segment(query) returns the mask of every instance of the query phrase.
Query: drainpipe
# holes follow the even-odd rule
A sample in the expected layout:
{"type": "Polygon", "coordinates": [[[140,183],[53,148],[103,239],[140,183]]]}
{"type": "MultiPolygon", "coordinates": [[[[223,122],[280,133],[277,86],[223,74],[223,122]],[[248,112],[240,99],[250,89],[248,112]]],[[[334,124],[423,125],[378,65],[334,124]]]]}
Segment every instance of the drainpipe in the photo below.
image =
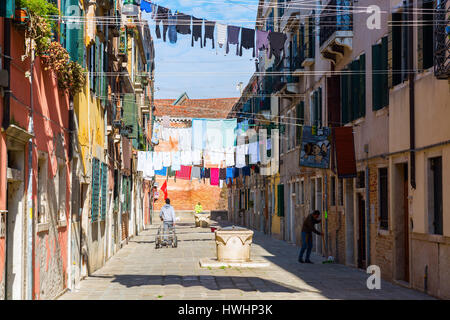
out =
{"type": "MultiPolygon", "coordinates": [[[[365,193],[366,199],[365,203],[366,219],[366,256],[367,254],[366,262],[366,266],[370,266],[370,255],[371,257],[370,250],[370,194],[369,173],[369,164],[367,160],[367,162],[365,172],[365,193]]],[[[366,154],[368,158],[368,150],[366,150],[366,154]]]]}
{"type": "MultiPolygon", "coordinates": [[[[27,275],[28,273],[27,293],[26,300],[32,300],[33,288],[33,225],[33,151],[33,138],[30,138],[28,148],[28,175],[27,198],[27,206],[29,213],[27,216],[27,275]]],[[[35,60],[34,41],[30,39],[31,52],[30,71],[30,118],[28,131],[32,135],[34,135],[33,111],[34,99],[33,93],[34,79],[34,66],[35,60]]]]}
{"type": "MultiPolygon", "coordinates": [[[[415,119],[415,72],[413,72],[414,57],[413,52],[414,48],[413,43],[414,36],[413,32],[414,28],[409,28],[408,41],[408,49],[409,51],[408,60],[409,69],[411,70],[409,73],[409,106],[410,120],[409,118],[410,126],[410,165],[411,187],[416,190],[415,159],[415,119]]],[[[409,15],[409,20],[413,22],[414,16],[414,1],[410,0],[409,5],[412,9],[409,15]]]]}
{"type": "Polygon", "coordinates": [[[324,197],[325,201],[324,209],[325,213],[325,245],[326,255],[328,255],[329,254],[328,249],[328,177],[326,171],[327,170],[323,170],[325,171],[324,183],[325,193],[324,197]]]}

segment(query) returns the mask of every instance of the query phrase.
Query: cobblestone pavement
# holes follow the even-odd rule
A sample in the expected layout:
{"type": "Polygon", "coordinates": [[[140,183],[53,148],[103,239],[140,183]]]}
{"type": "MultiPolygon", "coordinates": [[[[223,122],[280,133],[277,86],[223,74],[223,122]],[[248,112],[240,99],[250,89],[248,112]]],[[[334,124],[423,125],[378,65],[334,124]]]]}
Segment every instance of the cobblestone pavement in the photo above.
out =
{"type": "Polygon", "coordinates": [[[99,270],[81,282],[79,289],[65,294],[60,299],[66,300],[121,299],[170,299],[174,300],[203,299],[249,299],[254,300],[267,299],[432,299],[422,293],[382,281],[381,290],[369,290],[366,286],[367,275],[364,271],[337,264],[321,264],[323,258],[313,254],[312,259],[315,264],[301,264],[297,262],[298,248],[283,241],[273,239],[256,231],[251,252],[253,258],[269,260],[270,267],[255,269],[231,268],[215,269],[199,267],[199,259],[205,257],[215,257],[215,249],[214,234],[208,229],[195,228],[193,222],[178,223],[177,231],[179,240],[178,248],[169,248],[155,249],[154,237],[158,226],[154,225],[140,235],[134,238],[99,270]]]}

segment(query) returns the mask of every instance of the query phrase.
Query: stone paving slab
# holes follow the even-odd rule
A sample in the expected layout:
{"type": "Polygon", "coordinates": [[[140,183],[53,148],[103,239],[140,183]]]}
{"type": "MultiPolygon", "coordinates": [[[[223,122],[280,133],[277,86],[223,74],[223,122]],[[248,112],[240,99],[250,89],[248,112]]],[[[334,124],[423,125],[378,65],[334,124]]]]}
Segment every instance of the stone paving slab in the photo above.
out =
{"type": "Polygon", "coordinates": [[[324,258],[313,254],[312,259],[315,264],[300,264],[296,261],[299,248],[255,231],[251,254],[251,260],[262,261],[268,265],[264,268],[253,268],[231,267],[214,268],[210,267],[202,268],[199,263],[200,259],[214,257],[216,253],[214,234],[208,229],[196,228],[193,219],[178,226],[178,248],[167,248],[155,249],[154,241],[158,225],[154,225],[133,239],[101,268],[81,282],[78,288],[63,295],[58,299],[67,300],[103,299],[112,300],[176,300],[207,299],[222,300],[238,299],[283,300],[366,299],[433,299],[420,292],[405,288],[382,280],[381,290],[369,290],[366,286],[367,274],[361,270],[337,264],[321,264],[324,258]]]}

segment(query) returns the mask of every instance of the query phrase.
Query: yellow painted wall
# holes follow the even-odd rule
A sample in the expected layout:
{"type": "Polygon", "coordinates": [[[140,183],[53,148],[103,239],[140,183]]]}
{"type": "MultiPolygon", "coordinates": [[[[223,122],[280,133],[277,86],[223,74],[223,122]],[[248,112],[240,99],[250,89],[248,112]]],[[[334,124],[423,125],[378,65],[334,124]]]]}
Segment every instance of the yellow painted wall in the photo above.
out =
{"type": "Polygon", "coordinates": [[[272,184],[270,185],[271,191],[273,188],[273,186],[275,186],[274,191],[275,189],[275,202],[273,206],[274,210],[272,218],[272,233],[275,234],[280,234],[281,226],[280,218],[277,214],[278,210],[278,189],[277,187],[280,181],[280,177],[277,173],[272,179],[272,184]]]}
{"type": "Polygon", "coordinates": [[[84,172],[85,174],[87,172],[88,160],[90,155],[104,162],[104,154],[105,132],[104,111],[99,99],[91,97],[89,86],[89,79],[86,86],[83,91],[74,98],[74,106],[75,112],[78,122],[78,141],[82,156],[82,160],[84,172]]]}

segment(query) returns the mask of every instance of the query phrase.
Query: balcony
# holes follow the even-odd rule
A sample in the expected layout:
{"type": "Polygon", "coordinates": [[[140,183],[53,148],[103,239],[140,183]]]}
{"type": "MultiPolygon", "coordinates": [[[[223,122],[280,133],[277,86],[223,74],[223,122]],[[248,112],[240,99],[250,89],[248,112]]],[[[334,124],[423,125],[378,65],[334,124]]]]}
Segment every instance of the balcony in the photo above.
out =
{"type": "Polygon", "coordinates": [[[320,21],[320,50],[323,57],[324,58],[336,64],[346,55],[352,51],[353,29],[353,17],[350,0],[331,0],[321,14],[320,21]]]}
{"type": "Polygon", "coordinates": [[[448,17],[450,14],[450,2],[446,0],[441,0],[438,4],[436,8],[436,15],[434,21],[435,21],[434,32],[435,53],[434,70],[435,76],[439,79],[444,79],[442,80],[450,79],[450,27],[441,21],[448,21],[448,17]]]}
{"type": "Polygon", "coordinates": [[[134,90],[136,94],[139,94],[143,92],[142,78],[143,77],[139,75],[135,75],[134,84],[134,90]]]}

